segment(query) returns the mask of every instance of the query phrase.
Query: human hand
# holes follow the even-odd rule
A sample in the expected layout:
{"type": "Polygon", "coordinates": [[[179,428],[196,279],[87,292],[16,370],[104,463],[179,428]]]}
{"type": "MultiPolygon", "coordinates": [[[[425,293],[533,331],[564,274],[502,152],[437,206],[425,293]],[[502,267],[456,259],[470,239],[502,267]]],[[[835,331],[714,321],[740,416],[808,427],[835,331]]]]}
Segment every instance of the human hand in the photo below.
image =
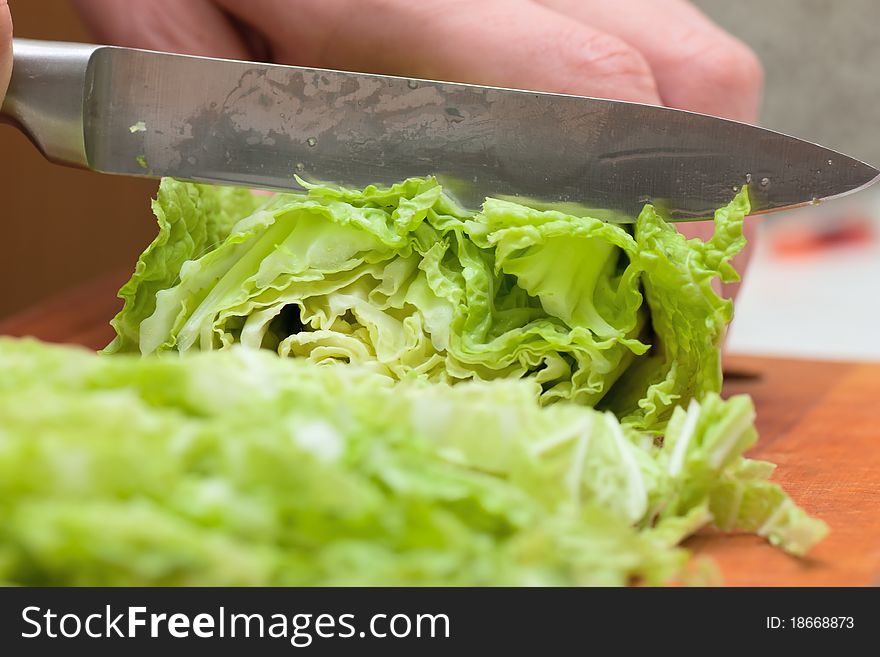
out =
{"type": "Polygon", "coordinates": [[[12,66],[12,22],[7,0],[0,0],[0,104],[4,100],[10,78],[12,66]]]}
{"type": "Polygon", "coordinates": [[[163,0],[135,3],[124,0],[73,0],[99,39],[110,43],[193,54],[248,59],[267,54],[280,63],[451,80],[604,97],[666,105],[748,121],[755,120],[763,81],[760,64],[749,49],[719,28],[685,0],[419,0],[163,0]]]}

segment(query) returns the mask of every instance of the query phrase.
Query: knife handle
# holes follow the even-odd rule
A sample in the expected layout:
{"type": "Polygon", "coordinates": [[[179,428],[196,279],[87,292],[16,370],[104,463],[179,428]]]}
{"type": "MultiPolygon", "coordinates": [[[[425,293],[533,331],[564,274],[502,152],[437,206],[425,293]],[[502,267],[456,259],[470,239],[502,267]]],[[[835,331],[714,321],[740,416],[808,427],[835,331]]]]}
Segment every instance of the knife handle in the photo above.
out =
{"type": "Polygon", "coordinates": [[[14,125],[24,132],[41,152],[50,160],[64,164],[84,167],[88,165],[84,137],[84,108],[89,90],[89,63],[92,55],[100,46],[15,38],[13,42],[13,67],[9,87],[0,112],[0,120],[14,125]]]}

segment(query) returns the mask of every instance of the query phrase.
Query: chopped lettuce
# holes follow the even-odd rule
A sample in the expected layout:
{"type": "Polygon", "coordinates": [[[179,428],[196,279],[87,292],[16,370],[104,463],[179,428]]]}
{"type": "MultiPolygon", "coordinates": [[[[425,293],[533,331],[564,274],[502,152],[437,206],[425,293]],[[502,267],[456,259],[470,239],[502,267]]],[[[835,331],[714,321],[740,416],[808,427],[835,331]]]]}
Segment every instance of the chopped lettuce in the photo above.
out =
{"type": "Polygon", "coordinates": [[[152,353],[224,349],[240,344],[323,363],[334,361],[354,363],[398,380],[415,377],[444,384],[468,380],[525,379],[542,404],[564,399],[610,411],[634,428],[661,432],[676,406],[720,389],[719,345],[733,310],[712,288],[712,279],[733,280],[736,275],[728,261],[743,246],[742,221],[750,208],[745,190],[715,215],[715,235],[710,241],[686,240],[650,206],[646,206],[633,229],[550,210],[539,211],[508,201],[489,199],[479,213],[466,212],[453,202],[434,179],[411,179],[388,188],[344,189],[312,185],[308,193],[258,197],[244,191],[165,180],[154,205],[161,232],[139,261],[133,277],[120,291],[126,305],[113,322],[118,336],[106,351],[152,353]]]}
{"type": "MultiPolygon", "coordinates": [[[[756,441],[751,400],[742,396],[723,401],[713,393],[674,411],[664,441],[620,422],[614,415],[564,401],[542,408],[530,382],[516,379],[448,385],[413,376],[395,384],[390,372],[360,365],[316,364],[307,359],[279,359],[266,352],[239,347],[184,357],[102,357],[77,348],[51,346],[28,340],[0,339],[0,583],[19,585],[395,585],[593,585],[690,581],[687,552],[677,545],[703,525],[757,532],[791,553],[804,554],[826,531],[824,524],[807,516],[768,478],[773,466],[741,456],[756,441]]],[[[181,243],[176,262],[206,247],[209,229],[203,227],[181,243]]],[[[148,258],[140,283],[161,290],[161,272],[174,276],[148,258]]],[[[177,187],[189,208],[205,201],[190,187],[177,187]]],[[[152,314],[144,301],[128,310],[152,314]]],[[[570,302],[570,313],[590,313],[570,302]]]]}

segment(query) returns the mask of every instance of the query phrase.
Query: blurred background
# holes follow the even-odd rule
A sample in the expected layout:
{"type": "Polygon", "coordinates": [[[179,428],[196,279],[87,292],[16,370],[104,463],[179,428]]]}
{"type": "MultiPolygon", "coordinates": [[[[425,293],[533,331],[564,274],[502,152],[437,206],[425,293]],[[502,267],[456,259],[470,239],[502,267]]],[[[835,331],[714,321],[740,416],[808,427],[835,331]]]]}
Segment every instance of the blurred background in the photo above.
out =
{"type": "MultiPolygon", "coordinates": [[[[740,295],[728,345],[731,352],[822,358],[880,360],[880,302],[880,190],[872,190],[845,199],[763,219],[758,247],[740,295]]],[[[880,61],[880,1],[866,0],[694,0],[710,17],[752,46],[765,64],[766,94],[761,124],[840,150],[876,165],[880,162],[880,75],[876,75],[876,63],[880,61]]],[[[157,186],[152,182],[97,175],[49,165],[16,129],[0,127],[0,192],[3,198],[0,267],[0,319],[111,271],[130,268],[155,231],[148,201],[157,186]]],[[[82,41],[91,40],[66,0],[9,0],[18,37],[82,41]]]]}
{"type": "MultiPolygon", "coordinates": [[[[730,352],[838,359],[880,360],[880,189],[874,188],[843,199],[763,218],[756,252],[740,293],[728,343],[730,352]]],[[[875,0],[695,0],[710,17],[749,44],[757,52],[766,69],[766,89],[761,124],[839,150],[876,166],[880,163],[880,75],[876,74],[880,53],[880,2],[875,0]]]]}

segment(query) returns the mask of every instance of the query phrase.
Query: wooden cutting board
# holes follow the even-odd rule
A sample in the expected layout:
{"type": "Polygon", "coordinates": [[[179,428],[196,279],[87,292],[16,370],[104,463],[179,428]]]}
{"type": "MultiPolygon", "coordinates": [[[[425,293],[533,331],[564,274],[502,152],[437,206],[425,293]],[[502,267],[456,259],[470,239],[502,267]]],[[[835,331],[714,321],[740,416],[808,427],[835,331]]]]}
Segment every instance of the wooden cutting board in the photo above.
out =
{"type": "MultiPolygon", "coordinates": [[[[752,535],[724,535],[708,532],[689,540],[688,545],[698,553],[711,556],[720,566],[727,585],[880,585],[880,389],[880,364],[819,362],[815,361],[738,357],[727,360],[725,394],[748,393],[755,399],[761,440],[750,455],[774,461],[779,467],[774,477],[802,507],[829,523],[832,533],[805,559],[791,558],[752,535]]],[[[114,294],[129,274],[119,271],[0,323],[0,334],[31,335],[48,341],[79,344],[97,349],[110,342],[112,331],[107,323],[121,305],[114,294]]]]}

